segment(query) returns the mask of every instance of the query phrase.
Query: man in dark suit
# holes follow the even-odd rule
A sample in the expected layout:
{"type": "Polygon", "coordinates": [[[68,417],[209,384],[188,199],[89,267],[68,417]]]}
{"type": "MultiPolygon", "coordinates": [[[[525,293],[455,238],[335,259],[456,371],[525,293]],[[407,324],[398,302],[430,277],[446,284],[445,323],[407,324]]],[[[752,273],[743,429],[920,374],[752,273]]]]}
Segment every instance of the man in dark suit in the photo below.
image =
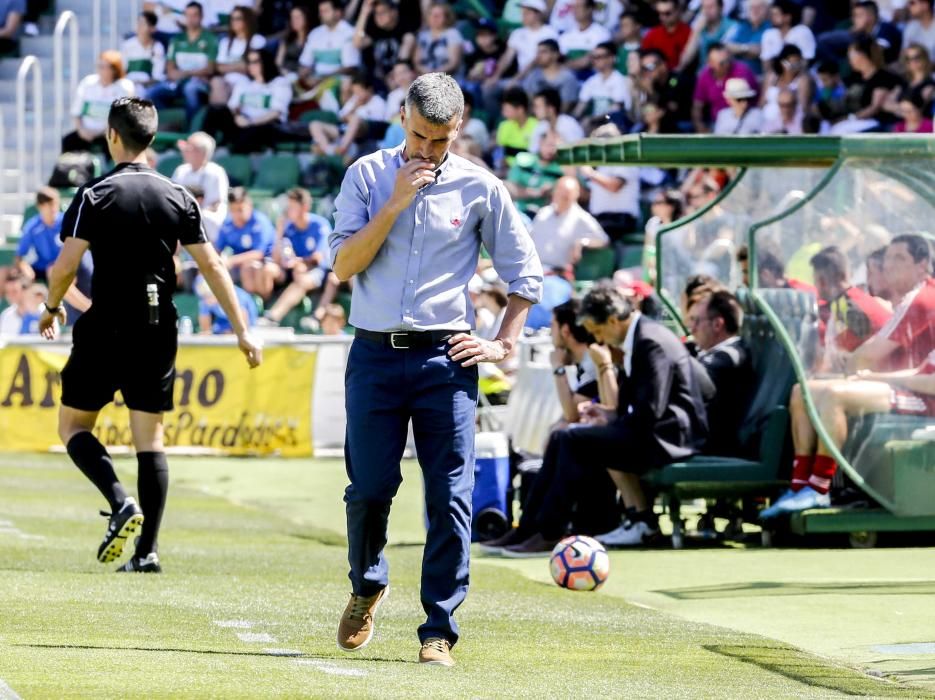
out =
{"type": "Polygon", "coordinates": [[[624,356],[617,407],[593,404],[583,407],[584,425],[554,432],[549,442],[539,476],[524,506],[520,527],[533,532],[524,542],[502,550],[505,557],[524,557],[548,553],[565,532],[577,499],[577,487],[590,470],[599,470],[608,474],[607,488],[618,487],[628,517],[621,527],[617,544],[637,544],[659,532],[656,517],[640,483],[640,476],[653,468],[694,455],[707,434],[707,416],[689,354],[677,337],[662,325],[640,314],[614,286],[601,284],[594,288],[582,301],[582,323],[598,342],[622,349],[624,356]]]}

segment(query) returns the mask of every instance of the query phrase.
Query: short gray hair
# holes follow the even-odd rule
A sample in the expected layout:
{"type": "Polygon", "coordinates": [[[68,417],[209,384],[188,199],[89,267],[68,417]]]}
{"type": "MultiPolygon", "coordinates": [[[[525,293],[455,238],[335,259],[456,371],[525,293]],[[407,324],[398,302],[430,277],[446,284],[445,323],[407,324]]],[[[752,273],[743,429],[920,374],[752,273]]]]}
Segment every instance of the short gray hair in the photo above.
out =
{"type": "Polygon", "coordinates": [[[216,148],[216,140],[210,135],[203,131],[199,131],[192,134],[188,139],[190,144],[205,151],[206,160],[211,162],[216,148]]]}
{"type": "Polygon", "coordinates": [[[408,116],[413,105],[417,108],[420,114],[430,123],[439,125],[447,124],[455,117],[461,117],[464,110],[464,96],[458,83],[449,74],[438,72],[421,75],[409,87],[405,102],[408,116]]]}

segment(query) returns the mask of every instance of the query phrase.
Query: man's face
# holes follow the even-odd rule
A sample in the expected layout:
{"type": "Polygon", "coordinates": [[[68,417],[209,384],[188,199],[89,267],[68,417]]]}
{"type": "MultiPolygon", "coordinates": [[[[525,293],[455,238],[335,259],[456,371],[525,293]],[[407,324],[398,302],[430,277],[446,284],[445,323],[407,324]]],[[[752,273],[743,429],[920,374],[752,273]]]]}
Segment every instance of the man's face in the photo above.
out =
{"type": "Polygon", "coordinates": [[[766,20],[769,9],[767,2],[764,0],[751,0],[748,2],[747,9],[748,17],[753,24],[758,25],[766,20]]]}
{"type": "Polygon", "coordinates": [[[530,8],[523,7],[521,11],[521,21],[524,27],[537,27],[543,22],[539,12],[530,8]]]}
{"type": "Polygon", "coordinates": [[[553,66],[557,60],[557,56],[555,52],[548,47],[541,45],[537,47],[536,60],[537,65],[542,68],[547,68],[553,66]]]}
{"type": "Polygon", "coordinates": [[[891,296],[890,286],[884,274],[882,262],[875,259],[869,259],[867,265],[867,282],[868,290],[872,295],[887,299],[891,296]]]}
{"type": "Polygon", "coordinates": [[[928,2],[925,0],[909,0],[908,5],[909,13],[911,18],[916,19],[925,17],[929,14],[930,10],[928,2]]]}
{"type": "Polygon", "coordinates": [[[378,4],[374,11],[374,19],[377,27],[383,30],[392,30],[398,25],[398,10],[383,4],[378,4]]]}
{"type": "Polygon", "coordinates": [[[152,29],[147,21],[141,16],[137,19],[136,32],[138,37],[145,38],[149,38],[152,33],[152,29]]]}
{"type": "Polygon", "coordinates": [[[495,49],[497,41],[497,34],[489,29],[485,29],[478,31],[475,37],[475,43],[486,53],[492,53],[495,49]]]}
{"type": "Polygon", "coordinates": [[[717,77],[722,77],[727,75],[731,65],[730,56],[726,50],[716,49],[709,52],[708,65],[717,77]]]}
{"type": "Polygon", "coordinates": [[[564,339],[562,336],[561,328],[554,316],[551,321],[550,332],[553,347],[557,349],[566,349],[564,339]]]}
{"type": "Polygon", "coordinates": [[[626,327],[625,322],[614,316],[610,316],[605,323],[597,323],[591,319],[586,319],[583,324],[585,328],[594,338],[599,343],[612,347],[618,347],[622,345],[626,335],[626,327]]]}
{"type": "Polygon", "coordinates": [[[606,72],[614,68],[614,62],[615,58],[614,54],[603,47],[599,46],[594,49],[591,53],[591,64],[593,69],[597,72],[606,72]]]}
{"type": "Polygon", "coordinates": [[[401,109],[402,126],[406,135],[406,154],[408,159],[429,161],[435,169],[441,164],[459,133],[462,123],[462,119],[460,115],[454,117],[446,124],[433,124],[424,118],[417,108],[413,108],[407,112],[405,105],[401,109]]]}
{"type": "Polygon", "coordinates": [[[671,2],[660,2],[656,4],[656,11],[662,24],[668,27],[674,27],[678,22],[678,16],[675,3],[671,2]]]}
{"type": "Polygon", "coordinates": [[[872,13],[863,7],[855,6],[852,11],[852,21],[854,33],[868,33],[872,31],[875,23],[872,13]]]}
{"type": "Polygon", "coordinates": [[[206,153],[204,149],[198,146],[193,144],[189,141],[186,148],[182,153],[184,161],[191,166],[193,170],[199,170],[204,164],[206,160],[206,153]]]}
{"type": "Polygon", "coordinates": [[[537,120],[546,120],[548,117],[548,108],[545,99],[541,97],[535,97],[533,100],[533,114],[537,120]]]}
{"type": "Polygon", "coordinates": [[[195,31],[201,29],[202,25],[202,12],[196,7],[187,7],[184,12],[186,27],[190,30],[195,31]]]}
{"type": "Polygon", "coordinates": [[[320,19],[322,23],[330,27],[332,27],[336,25],[340,19],[340,12],[336,10],[333,4],[330,2],[323,2],[318,5],[320,19]]]}
{"type": "Polygon", "coordinates": [[[541,139],[540,144],[540,159],[544,162],[550,162],[554,160],[557,155],[558,143],[558,139],[551,132],[541,139]]]}
{"type": "Polygon", "coordinates": [[[40,216],[45,223],[49,224],[54,221],[59,211],[60,205],[58,201],[55,200],[37,205],[37,209],[40,216]]]}
{"type": "Polygon", "coordinates": [[[634,20],[633,16],[622,16],[620,22],[620,34],[627,40],[639,40],[640,36],[639,31],[639,25],[634,20]]]}
{"type": "Polygon", "coordinates": [[[647,86],[657,82],[661,75],[665,71],[666,64],[655,55],[645,56],[640,58],[640,82],[647,86]]]}
{"type": "Polygon", "coordinates": [[[703,0],[702,2],[701,11],[704,18],[710,22],[717,22],[721,17],[722,11],[718,0],[703,0]]]}
{"type": "Polygon", "coordinates": [[[697,302],[689,309],[687,318],[688,328],[697,345],[703,350],[707,350],[717,344],[716,336],[716,329],[713,321],[709,318],[708,309],[708,302],[706,298],[697,302]]]}
{"type": "Polygon", "coordinates": [[[588,1],[589,0],[576,0],[574,7],[574,16],[576,21],[583,24],[587,22],[590,23],[592,16],[592,10],[588,1]]]}
{"type": "Polygon", "coordinates": [[[901,242],[889,244],[886,249],[883,266],[884,277],[890,287],[900,298],[928,276],[930,264],[928,260],[924,259],[918,263],[913,260],[906,243],[901,242]]]}
{"type": "Polygon", "coordinates": [[[9,305],[17,305],[22,300],[23,288],[19,280],[7,280],[4,285],[4,296],[9,305]]]}
{"type": "Polygon", "coordinates": [[[303,223],[308,212],[308,208],[300,202],[289,198],[286,205],[286,216],[288,220],[294,223],[303,223]]]}
{"type": "Polygon", "coordinates": [[[837,295],[838,291],[836,282],[828,272],[824,270],[814,270],[813,274],[815,287],[817,292],[818,298],[823,300],[830,301],[834,299],[837,295]]]}
{"type": "Polygon", "coordinates": [[[785,27],[789,20],[789,16],[784,13],[781,8],[774,6],[771,7],[769,12],[771,24],[776,27],[785,27]]]}
{"type": "Polygon", "coordinates": [[[240,228],[246,225],[253,213],[253,207],[252,202],[248,201],[230,203],[228,209],[232,221],[236,227],[240,228]]]}
{"type": "Polygon", "coordinates": [[[504,119],[509,120],[516,120],[518,121],[522,114],[523,110],[511,104],[504,102],[501,107],[501,114],[504,119]]]}

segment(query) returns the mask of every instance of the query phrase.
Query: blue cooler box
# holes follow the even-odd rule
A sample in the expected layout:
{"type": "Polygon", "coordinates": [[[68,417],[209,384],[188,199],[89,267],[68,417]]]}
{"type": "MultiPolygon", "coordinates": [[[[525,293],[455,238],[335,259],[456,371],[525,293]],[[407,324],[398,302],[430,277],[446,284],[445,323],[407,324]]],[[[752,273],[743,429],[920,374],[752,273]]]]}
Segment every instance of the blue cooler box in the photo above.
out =
{"type": "Polygon", "coordinates": [[[507,498],[510,476],[509,443],[505,434],[497,432],[482,432],[475,435],[475,459],[473,499],[472,541],[484,541],[501,536],[512,524],[510,520],[511,509],[508,509],[507,498]]]}

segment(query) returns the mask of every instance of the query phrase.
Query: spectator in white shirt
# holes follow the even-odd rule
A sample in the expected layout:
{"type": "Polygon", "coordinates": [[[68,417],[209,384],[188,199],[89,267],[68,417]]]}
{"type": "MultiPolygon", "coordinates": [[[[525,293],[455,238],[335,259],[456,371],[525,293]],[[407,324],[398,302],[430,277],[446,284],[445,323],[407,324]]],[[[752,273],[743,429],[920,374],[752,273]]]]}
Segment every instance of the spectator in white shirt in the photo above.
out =
{"type": "Polygon", "coordinates": [[[112,102],[121,97],[132,96],[136,93],[134,84],[125,78],[123,59],[119,51],[104,51],[98,59],[97,72],[87,76],[80,81],[72,101],[71,112],[76,129],[62,138],[62,152],[87,151],[96,148],[106,151],[106,140],[104,134],[107,127],[107,120],[112,102]]]}
{"type": "Polygon", "coordinates": [[[904,55],[909,46],[914,43],[922,45],[929,53],[930,58],[935,59],[935,16],[933,16],[933,6],[935,0],[913,0],[909,4],[908,8],[911,19],[907,24],[903,32],[903,39],[904,55]]]}
{"type": "Polygon", "coordinates": [[[760,109],[753,104],[757,93],[744,78],[730,78],[726,82],[723,94],[729,106],[720,110],[716,116],[713,132],[719,135],[745,135],[761,133],[763,126],[763,115],[760,109]]]}
{"type": "Polygon", "coordinates": [[[575,71],[579,79],[585,79],[591,74],[590,53],[600,44],[611,41],[611,35],[608,29],[594,21],[595,0],[575,0],[574,9],[575,26],[562,34],[559,39],[559,45],[567,66],[575,71]]]}
{"type": "Polygon", "coordinates": [[[561,97],[558,91],[552,88],[547,88],[538,92],[533,98],[532,106],[534,115],[538,122],[530,140],[529,151],[538,155],[542,138],[551,131],[555,131],[563,143],[571,143],[584,138],[584,131],[580,123],[574,118],[569,115],[560,113],[561,107],[561,97]]]}
{"type": "Polygon", "coordinates": [[[165,47],[154,38],[157,22],[157,17],[153,12],[145,11],[139,15],[137,21],[136,34],[123,42],[121,49],[127,79],[133,82],[137,93],[142,93],[144,88],[154,83],[165,79],[165,70],[166,62],[165,47]]]}
{"type": "Polygon", "coordinates": [[[318,11],[321,24],[310,33],[299,60],[299,75],[302,86],[318,98],[322,108],[338,112],[339,106],[330,89],[333,83],[327,79],[338,76],[349,75],[360,65],[360,54],[354,44],[354,29],[343,17],[343,4],[338,0],[319,0],[318,11]]]}
{"type": "Polygon", "coordinates": [[[806,61],[810,61],[815,57],[816,47],[816,40],[810,28],[801,23],[802,9],[792,0],[776,0],[772,5],[770,11],[770,22],[772,27],[764,32],[761,43],[761,49],[760,58],[764,65],[764,71],[768,71],[770,61],[778,56],[785,44],[792,44],[798,47],[806,61]]]}
{"type": "Polygon", "coordinates": [[[520,5],[522,9],[522,26],[514,30],[509,37],[506,50],[500,59],[494,72],[484,83],[485,92],[499,85],[501,78],[516,59],[518,67],[518,73],[504,84],[499,86],[501,90],[520,84],[534,66],[539,43],[546,39],[558,40],[558,34],[552,27],[544,23],[547,9],[545,0],[521,0],[520,5]]]}
{"type": "MultiPolygon", "coordinates": [[[[386,110],[385,100],[376,93],[373,78],[361,72],[354,75],[351,82],[351,97],[339,112],[340,126],[321,121],[312,121],[308,127],[313,141],[313,152],[327,154],[347,155],[355,141],[370,137],[369,123],[374,122],[385,124],[386,110]]],[[[383,137],[374,133],[373,138],[383,137]]]]}
{"type": "Polygon", "coordinates": [[[195,132],[187,140],[178,142],[178,148],[185,162],[177,167],[172,176],[172,181],[185,186],[198,186],[203,193],[204,203],[202,209],[220,213],[222,220],[226,216],[229,182],[227,174],[223,167],[212,161],[216,146],[215,139],[205,132],[195,132]]]}
{"type": "Polygon", "coordinates": [[[581,193],[578,179],[568,176],[564,176],[556,182],[550,204],[540,209],[533,221],[531,233],[535,246],[544,269],[545,267],[565,276],[580,259],[582,249],[605,247],[609,242],[609,238],[595,218],[577,203],[581,193]]]}
{"type": "Polygon", "coordinates": [[[249,82],[246,60],[247,51],[264,49],[267,40],[257,32],[257,15],[251,7],[239,6],[234,8],[229,16],[230,32],[219,41],[216,68],[219,74],[211,79],[210,105],[224,105],[230,98],[234,84],[249,82]]]}
{"type": "Polygon", "coordinates": [[[579,95],[579,100],[573,112],[574,116],[579,119],[585,116],[601,116],[624,109],[629,110],[632,103],[632,92],[630,80],[615,69],[616,49],[613,43],[606,42],[598,45],[591,53],[590,59],[595,72],[584,84],[579,95]]]}
{"type": "Polygon", "coordinates": [[[787,88],[780,91],[777,100],[778,109],[775,115],[764,116],[762,133],[769,134],[786,134],[799,135],[804,133],[804,120],[805,114],[800,105],[796,94],[791,90],[787,88]]]}

